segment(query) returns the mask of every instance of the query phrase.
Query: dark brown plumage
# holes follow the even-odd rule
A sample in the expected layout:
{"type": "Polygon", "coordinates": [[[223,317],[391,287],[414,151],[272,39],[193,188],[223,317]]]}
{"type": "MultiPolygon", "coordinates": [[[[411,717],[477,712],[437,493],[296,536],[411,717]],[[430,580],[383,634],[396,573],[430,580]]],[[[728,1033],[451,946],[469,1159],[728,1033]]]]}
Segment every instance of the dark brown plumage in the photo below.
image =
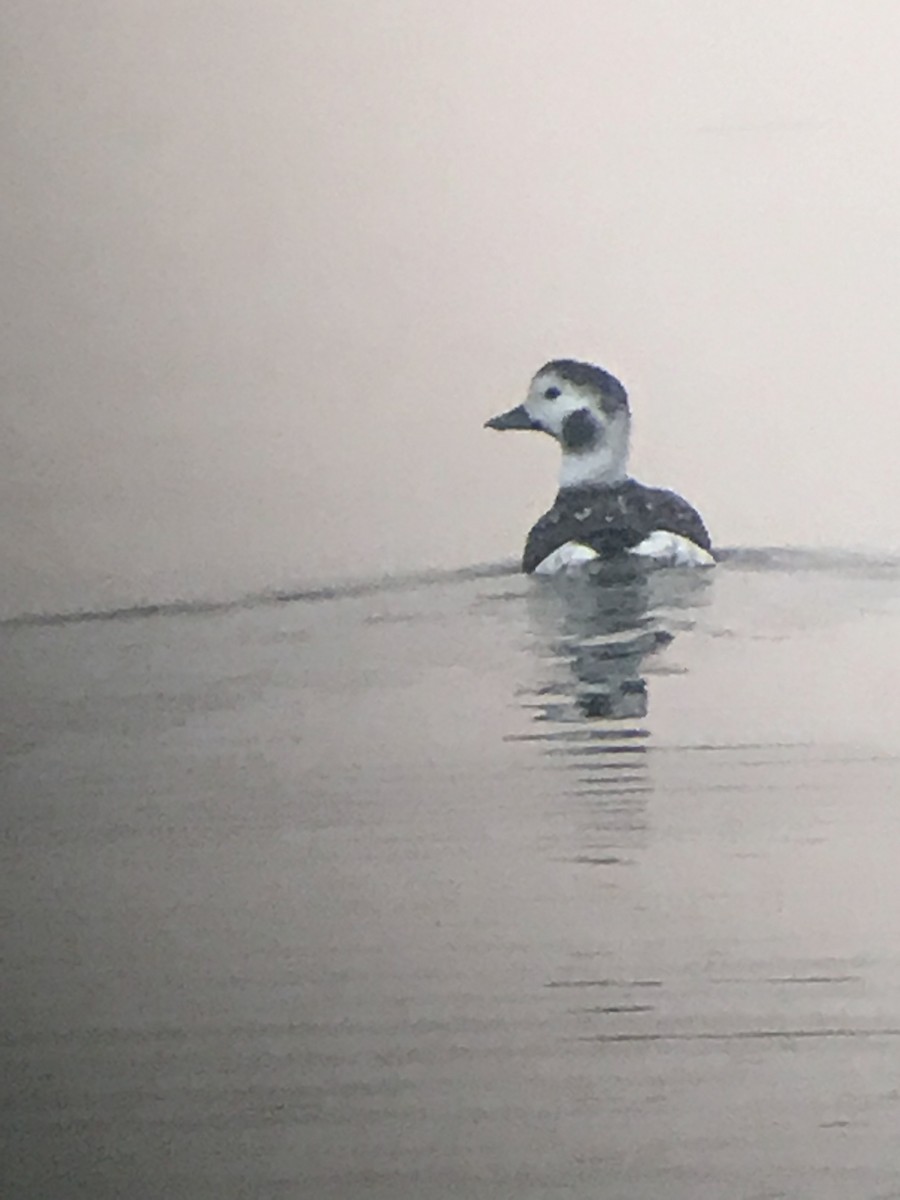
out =
{"type": "Polygon", "coordinates": [[[573,487],[560,490],[551,509],[540,518],[529,533],[522,561],[522,570],[529,574],[551,553],[567,542],[572,541],[588,545],[604,557],[622,553],[637,545],[654,530],[664,530],[687,538],[704,550],[711,551],[711,541],[702,519],[689,503],[675,493],[664,489],[650,488],[630,478],[617,485],[573,487]]]}

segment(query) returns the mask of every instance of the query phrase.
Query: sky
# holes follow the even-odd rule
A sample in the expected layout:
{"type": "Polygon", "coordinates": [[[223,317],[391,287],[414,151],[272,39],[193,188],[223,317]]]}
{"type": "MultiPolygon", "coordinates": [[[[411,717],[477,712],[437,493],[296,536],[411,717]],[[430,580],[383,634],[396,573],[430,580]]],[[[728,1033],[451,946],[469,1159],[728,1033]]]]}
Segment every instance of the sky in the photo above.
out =
{"type": "Polygon", "coordinates": [[[7,0],[2,50],[4,201],[0,209],[0,375],[0,615],[241,592],[518,557],[528,528],[554,496],[558,451],[548,438],[483,431],[484,419],[522,400],[531,374],[549,357],[582,357],[612,370],[628,387],[634,415],[633,474],[648,483],[676,488],[700,509],[718,546],[803,545],[900,550],[896,375],[900,350],[900,7],[891,0],[760,0],[747,6],[700,0],[488,0],[476,4],[410,0],[7,0]]]}

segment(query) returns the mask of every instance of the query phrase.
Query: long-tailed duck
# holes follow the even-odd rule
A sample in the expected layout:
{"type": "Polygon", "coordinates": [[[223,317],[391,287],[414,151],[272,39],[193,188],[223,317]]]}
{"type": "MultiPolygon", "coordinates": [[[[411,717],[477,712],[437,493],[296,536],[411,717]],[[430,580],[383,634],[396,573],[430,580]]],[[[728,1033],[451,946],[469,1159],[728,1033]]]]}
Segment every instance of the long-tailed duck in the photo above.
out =
{"type": "Polygon", "coordinates": [[[672,491],[648,487],[627,475],[630,427],[630,414],[626,390],[614,376],[592,364],[564,359],[550,361],[534,375],[525,402],[485,423],[491,429],[532,429],[548,433],[560,443],[562,454],[558,493],[552,508],[539,519],[528,535],[521,567],[527,573],[551,574],[593,560],[617,557],[626,553],[667,565],[711,566],[714,562],[710,538],[702,518],[688,502],[672,491]]]}

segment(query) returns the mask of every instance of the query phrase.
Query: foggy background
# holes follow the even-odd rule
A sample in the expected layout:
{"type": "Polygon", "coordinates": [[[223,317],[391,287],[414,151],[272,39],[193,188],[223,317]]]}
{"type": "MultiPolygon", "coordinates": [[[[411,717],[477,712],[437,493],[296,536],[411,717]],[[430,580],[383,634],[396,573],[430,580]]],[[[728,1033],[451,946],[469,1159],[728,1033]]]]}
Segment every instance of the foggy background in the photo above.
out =
{"type": "Polygon", "coordinates": [[[629,389],[635,414],[634,475],[682,491],[704,514],[717,544],[899,547],[896,372],[900,351],[900,7],[889,0],[732,4],[701,0],[496,0],[448,5],[429,0],[78,0],[6,0],[3,37],[2,374],[0,613],[196,596],[518,556],[527,528],[555,493],[556,449],[548,439],[490,435],[482,421],[521,399],[531,373],[550,356],[588,357],[617,373],[629,389]]]}

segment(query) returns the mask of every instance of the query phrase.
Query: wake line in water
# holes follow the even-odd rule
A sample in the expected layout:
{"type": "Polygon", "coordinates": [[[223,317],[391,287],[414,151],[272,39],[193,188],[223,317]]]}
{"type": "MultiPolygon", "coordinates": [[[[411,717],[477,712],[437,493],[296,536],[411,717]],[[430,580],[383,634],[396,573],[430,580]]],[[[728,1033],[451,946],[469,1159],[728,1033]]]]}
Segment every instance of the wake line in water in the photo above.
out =
{"type": "MultiPolygon", "coordinates": [[[[26,613],[0,619],[0,628],[70,624],[101,621],[130,620],[155,617],[217,615],[244,609],[284,603],[311,603],[519,573],[518,559],[505,562],[407,573],[293,589],[266,590],[229,599],[204,599],[149,602],[111,608],[42,613],[26,613]]],[[[790,572],[817,571],[900,579],[900,557],[875,556],[861,551],[815,550],[787,547],[760,547],[756,548],[727,548],[715,551],[719,564],[728,568],[753,571],[790,572]]]]}
{"type": "Polygon", "coordinates": [[[496,564],[478,564],[470,567],[416,572],[302,588],[270,590],[245,594],[233,599],[205,599],[150,602],[112,608],[63,612],[20,614],[0,620],[0,628],[57,625],[183,615],[216,615],[245,609],[289,603],[311,603],[436,585],[451,582],[516,574],[520,568],[517,560],[496,564]]]}

